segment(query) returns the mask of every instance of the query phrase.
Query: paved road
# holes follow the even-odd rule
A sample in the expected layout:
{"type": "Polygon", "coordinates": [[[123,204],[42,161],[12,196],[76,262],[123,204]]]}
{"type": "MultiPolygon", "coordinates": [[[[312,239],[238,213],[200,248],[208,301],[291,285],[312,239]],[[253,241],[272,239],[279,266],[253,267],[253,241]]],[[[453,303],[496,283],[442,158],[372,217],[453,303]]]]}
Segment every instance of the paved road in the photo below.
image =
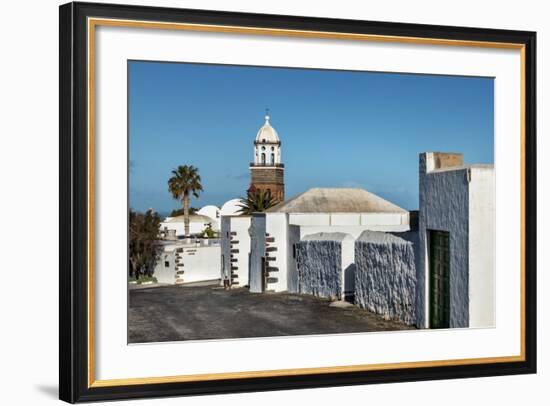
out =
{"type": "Polygon", "coordinates": [[[226,291],[218,286],[165,286],[145,289],[130,289],[129,328],[129,343],[136,343],[207,339],[259,337],[360,332],[398,330],[411,328],[400,323],[385,320],[381,317],[356,307],[341,308],[329,307],[329,301],[311,296],[281,293],[254,294],[243,288],[226,291]]]}

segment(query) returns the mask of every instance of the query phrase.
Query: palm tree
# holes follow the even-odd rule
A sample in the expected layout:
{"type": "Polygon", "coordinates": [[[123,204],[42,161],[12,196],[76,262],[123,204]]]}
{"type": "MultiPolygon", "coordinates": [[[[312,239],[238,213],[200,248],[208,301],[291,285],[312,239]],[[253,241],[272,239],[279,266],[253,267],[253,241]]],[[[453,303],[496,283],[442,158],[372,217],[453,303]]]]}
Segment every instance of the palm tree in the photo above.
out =
{"type": "Polygon", "coordinates": [[[261,190],[249,190],[247,194],[247,198],[241,199],[241,203],[238,205],[242,208],[238,212],[249,215],[255,212],[261,212],[266,210],[276,205],[278,202],[271,194],[269,190],[265,191],[260,189],[261,190]]]}
{"type": "Polygon", "coordinates": [[[199,198],[199,192],[203,191],[200,175],[198,173],[198,168],[191,165],[182,165],[171,171],[173,176],[168,180],[168,187],[169,191],[175,199],[182,201],[184,212],[184,221],[185,235],[189,237],[189,217],[190,195],[191,193],[195,198],[199,198]]]}

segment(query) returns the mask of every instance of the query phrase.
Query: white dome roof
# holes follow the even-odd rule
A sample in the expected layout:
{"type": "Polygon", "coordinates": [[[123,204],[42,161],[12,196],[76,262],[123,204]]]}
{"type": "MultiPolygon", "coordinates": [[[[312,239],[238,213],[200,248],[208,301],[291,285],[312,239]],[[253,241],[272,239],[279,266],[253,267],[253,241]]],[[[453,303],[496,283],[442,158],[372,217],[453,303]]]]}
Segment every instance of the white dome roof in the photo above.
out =
{"type": "Polygon", "coordinates": [[[206,216],[211,218],[215,220],[219,217],[220,209],[217,207],[213,205],[206,205],[199,210],[198,209],[197,214],[206,216]]]}
{"type": "Polygon", "coordinates": [[[239,211],[243,208],[239,205],[242,203],[241,199],[236,198],[238,199],[232,199],[223,204],[220,211],[220,215],[240,215],[239,211]]]}
{"type": "Polygon", "coordinates": [[[269,121],[270,117],[266,114],[265,118],[265,122],[263,126],[259,130],[256,137],[256,142],[279,143],[279,138],[277,133],[275,129],[270,125],[269,121]]]}

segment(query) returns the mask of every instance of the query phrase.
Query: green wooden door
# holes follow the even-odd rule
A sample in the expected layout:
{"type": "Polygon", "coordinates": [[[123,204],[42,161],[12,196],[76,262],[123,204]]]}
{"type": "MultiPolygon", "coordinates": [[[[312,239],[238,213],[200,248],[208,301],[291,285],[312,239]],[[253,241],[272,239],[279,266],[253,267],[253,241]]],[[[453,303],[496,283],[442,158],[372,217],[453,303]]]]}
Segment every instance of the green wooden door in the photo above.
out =
{"type": "Polygon", "coordinates": [[[450,316],[450,280],[449,282],[450,269],[449,232],[430,230],[429,270],[430,276],[430,328],[448,328],[450,316]]]}

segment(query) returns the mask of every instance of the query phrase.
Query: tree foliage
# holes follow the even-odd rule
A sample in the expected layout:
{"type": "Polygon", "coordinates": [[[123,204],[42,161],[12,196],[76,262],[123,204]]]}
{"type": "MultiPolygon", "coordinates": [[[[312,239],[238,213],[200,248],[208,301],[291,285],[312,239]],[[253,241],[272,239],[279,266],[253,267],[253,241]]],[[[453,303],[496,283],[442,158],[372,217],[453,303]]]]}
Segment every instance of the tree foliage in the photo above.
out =
{"type": "Polygon", "coordinates": [[[174,199],[180,200],[182,203],[184,214],[184,219],[185,235],[189,237],[190,194],[197,198],[199,197],[199,192],[203,191],[201,182],[201,178],[198,172],[198,168],[191,165],[181,165],[172,171],[172,176],[168,181],[168,189],[174,199]]]}
{"type": "Polygon", "coordinates": [[[138,279],[141,275],[152,276],[155,264],[160,254],[160,246],[158,242],[158,235],[160,223],[160,217],[157,213],[150,209],[144,213],[136,212],[130,210],[129,217],[129,270],[130,276],[138,279]]]}
{"type": "Polygon", "coordinates": [[[241,208],[238,212],[249,215],[255,212],[262,212],[276,205],[278,202],[271,194],[269,190],[267,191],[257,189],[248,191],[246,198],[242,198],[239,205],[241,208]]]}
{"type": "Polygon", "coordinates": [[[212,225],[211,223],[207,223],[205,228],[203,231],[202,236],[205,238],[214,238],[216,235],[216,233],[212,227],[212,225]]]}

